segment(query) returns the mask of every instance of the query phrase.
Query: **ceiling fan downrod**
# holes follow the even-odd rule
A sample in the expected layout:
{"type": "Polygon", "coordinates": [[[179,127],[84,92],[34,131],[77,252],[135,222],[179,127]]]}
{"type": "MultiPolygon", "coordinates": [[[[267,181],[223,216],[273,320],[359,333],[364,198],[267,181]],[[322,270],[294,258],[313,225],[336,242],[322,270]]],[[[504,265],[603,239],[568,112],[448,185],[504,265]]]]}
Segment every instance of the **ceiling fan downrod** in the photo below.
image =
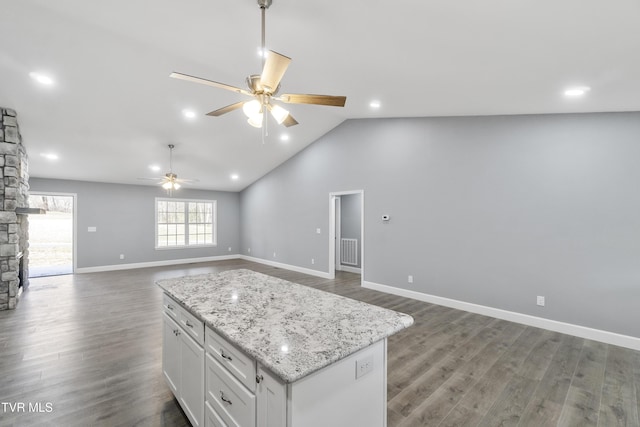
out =
{"type": "MultiPolygon", "coordinates": [[[[266,58],[266,35],[265,37],[266,29],[265,31],[266,23],[266,10],[272,5],[272,0],[257,0],[259,6],[261,10],[261,56],[262,68],[264,69],[266,58]]],[[[262,126],[262,143],[265,144],[265,138],[268,134],[268,129],[267,110],[267,106],[265,102],[264,96],[262,96],[261,100],[263,119],[264,126],[262,126]]]]}
{"type": "Polygon", "coordinates": [[[272,5],[272,0],[256,0],[261,10],[261,49],[262,67],[264,68],[265,61],[266,57],[266,49],[265,51],[266,41],[265,31],[266,23],[266,10],[272,5]]]}

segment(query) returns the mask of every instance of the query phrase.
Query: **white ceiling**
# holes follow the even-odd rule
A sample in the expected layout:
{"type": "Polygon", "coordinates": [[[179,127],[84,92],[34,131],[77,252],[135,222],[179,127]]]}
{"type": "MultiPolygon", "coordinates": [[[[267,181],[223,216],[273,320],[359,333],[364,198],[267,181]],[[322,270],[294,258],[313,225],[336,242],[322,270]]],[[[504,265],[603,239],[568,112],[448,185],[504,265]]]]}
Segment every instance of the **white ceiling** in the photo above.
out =
{"type": "Polygon", "coordinates": [[[138,184],[147,183],[136,178],[160,175],[168,169],[168,143],[175,143],[174,170],[181,177],[198,179],[197,188],[239,191],[348,118],[513,114],[640,110],[640,3],[636,0],[488,0],[482,1],[276,0],[267,12],[267,47],[294,58],[282,82],[282,92],[347,95],[346,108],[294,105],[289,108],[301,125],[287,129],[273,124],[264,146],[259,131],[249,126],[240,110],[216,119],[203,114],[245,98],[238,94],[169,78],[172,70],[243,87],[246,75],[260,73],[260,10],[255,0],[113,0],[107,1],[65,0],[0,0],[0,106],[17,109],[23,138],[29,154],[31,176],[138,184]],[[561,92],[570,85],[586,85],[592,89],[584,99],[566,99],[561,92]],[[28,76],[33,70],[48,73],[57,81],[52,87],[42,87],[28,76]],[[191,122],[180,114],[187,107],[199,113],[191,122]],[[374,112],[368,105],[373,98],[382,101],[382,108],[374,112]],[[58,161],[48,161],[40,153],[58,153],[58,161]],[[161,174],[148,169],[150,163],[162,166],[161,174]],[[291,136],[287,144],[278,139],[284,131],[291,136]],[[230,180],[231,173],[239,173],[239,181],[230,180]]]}

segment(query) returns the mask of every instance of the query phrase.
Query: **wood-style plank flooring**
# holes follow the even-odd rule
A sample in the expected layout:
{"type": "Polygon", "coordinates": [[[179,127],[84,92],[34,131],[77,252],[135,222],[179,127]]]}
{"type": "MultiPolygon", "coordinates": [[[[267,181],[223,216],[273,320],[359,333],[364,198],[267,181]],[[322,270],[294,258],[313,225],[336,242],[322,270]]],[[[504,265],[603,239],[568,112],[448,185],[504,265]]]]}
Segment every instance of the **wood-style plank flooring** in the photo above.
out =
{"type": "Polygon", "coordinates": [[[390,427],[425,426],[640,426],[640,352],[360,288],[358,275],[341,272],[334,281],[239,260],[222,262],[32,279],[30,290],[23,294],[17,310],[0,312],[0,426],[188,426],[188,422],[163,380],[161,372],[161,290],[153,284],[157,279],[237,268],[248,268],[298,283],[411,314],[415,320],[414,326],[388,339],[388,423],[390,427]],[[10,404],[24,403],[24,410],[11,410],[10,404]]]}

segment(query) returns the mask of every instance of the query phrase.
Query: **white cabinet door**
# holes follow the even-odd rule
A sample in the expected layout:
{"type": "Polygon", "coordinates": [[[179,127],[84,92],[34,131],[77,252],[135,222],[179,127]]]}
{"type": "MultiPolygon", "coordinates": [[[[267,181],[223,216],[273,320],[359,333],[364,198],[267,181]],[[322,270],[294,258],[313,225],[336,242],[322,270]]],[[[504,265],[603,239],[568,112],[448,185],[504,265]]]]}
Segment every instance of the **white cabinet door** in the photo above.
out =
{"type": "Polygon", "coordinates": [[[286,385],[278,381],[267,371],[259,367],[258,370],[258,377],[260,381],[257,387],[256,395],[257,401],[257,427],[282,427],[287,425],[286,412],[287,398],[286,385]]]}
{"type": "Polygon", "coordinates": [[[178,396],[180,385],[180,353],[181,341],[178,334],[180,330],[179,326],[165,313],[163,313],[163,355],[162,364],[163,374],[168,385],[175,396],[178,396]]]}
{"type": "Polygon", "coordinates": [[[190,336],[185,333],[180,333],[181,340],[180,353],[181,374],[180,403],[191,422],[194,427],[203,426],[204,414],[204,350],[190,336]]]}

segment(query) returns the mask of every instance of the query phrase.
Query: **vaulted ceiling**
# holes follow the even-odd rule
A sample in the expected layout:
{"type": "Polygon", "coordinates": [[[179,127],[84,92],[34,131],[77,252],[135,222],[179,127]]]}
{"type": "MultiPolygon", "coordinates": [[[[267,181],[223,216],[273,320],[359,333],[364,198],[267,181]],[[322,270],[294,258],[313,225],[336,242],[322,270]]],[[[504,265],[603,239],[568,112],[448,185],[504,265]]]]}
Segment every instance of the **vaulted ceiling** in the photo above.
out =
{"type": "Polygon", "coordinates": [[[196,188],[239,191],[347,119],[354,118],[551,113],[640,110],[640,3],[636,0],[537,0],[435,1],[327,0],[317,1],[275,0],[267,12],[267,47],[293,58],[281,85],[284,92],[347,95],[346,108],[299,105],[287,106],[301,124],[287,129],[271,122],[264,144],[259,130],[248,125],[241,110],[216,118],[204,116],[209,111],[244,99],[240,94],[168,78],[173,70],[242,87],[247,74],[260,74],[260,11],[256,0],[113,0],[100,2],[81,0],[3,0],[0,15],[0,105],[17,110],[32,176],[136,184],[150,183],[137,178],[159,176],[168,170],[168,143],[175,143],[174,170],[180,177],[197,178],[196,188]],[[591,90],[581,97],[567,98],[562,93],[572,86],[587,86],[591,90]],[[55,83],[44,87],[29,76],[34,71],[50,76],[55,83]],[[196,111],[195,119],[184,118],[183,110],[196,111]],[[381,101],[378,110],[369,107],[372,100],[381,101]],[[49,160],[44,154],[57,154],[58,160],[49,160]],[[150,164],[162,167],[160,171],[149,170],[150,164]]]}

